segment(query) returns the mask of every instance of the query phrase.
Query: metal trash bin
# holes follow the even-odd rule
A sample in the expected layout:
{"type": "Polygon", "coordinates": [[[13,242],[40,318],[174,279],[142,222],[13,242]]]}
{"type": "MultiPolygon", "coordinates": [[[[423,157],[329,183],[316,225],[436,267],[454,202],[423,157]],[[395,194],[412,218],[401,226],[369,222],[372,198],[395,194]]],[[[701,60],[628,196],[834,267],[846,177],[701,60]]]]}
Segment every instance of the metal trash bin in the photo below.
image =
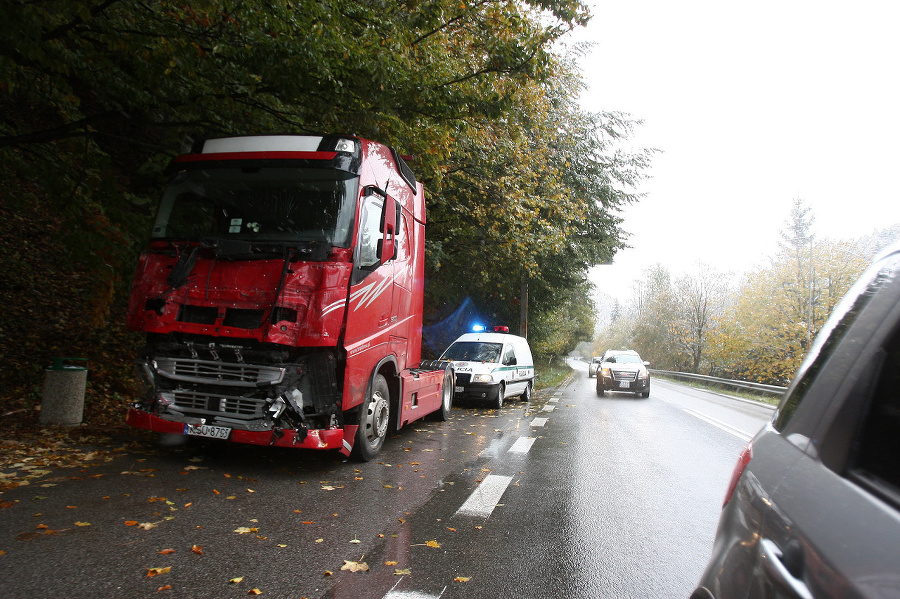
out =
{"type": "Polygon", "coordinates": [[[41,425],[53,425],[74,426],[82,424],[87,374],[87,358],[54,358],[51,366],[45,370],[45,379],[42,398],[40,421],[41,425]],[[68,364],[66,362],[85,362],[84,366],[68,364]]]}

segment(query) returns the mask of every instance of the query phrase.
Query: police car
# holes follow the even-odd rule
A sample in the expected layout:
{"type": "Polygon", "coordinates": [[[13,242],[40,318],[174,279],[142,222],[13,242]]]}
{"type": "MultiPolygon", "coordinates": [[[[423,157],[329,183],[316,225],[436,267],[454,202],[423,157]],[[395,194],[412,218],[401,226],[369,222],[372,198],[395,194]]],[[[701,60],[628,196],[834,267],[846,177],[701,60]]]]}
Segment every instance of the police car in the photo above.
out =
{"type": "Polygon", "coordinates": [[[507,327],[495,327],[493,332],[476,332],[463,334],[441,355],[440,360],[451,360],[456,377],[455,397],[485,400],[494,408],[500,408],[508,397],[520,396],[525,401],[530,399],[533,389],[535,373],[531,350],[525,338],[509,334],[507,327]]]}

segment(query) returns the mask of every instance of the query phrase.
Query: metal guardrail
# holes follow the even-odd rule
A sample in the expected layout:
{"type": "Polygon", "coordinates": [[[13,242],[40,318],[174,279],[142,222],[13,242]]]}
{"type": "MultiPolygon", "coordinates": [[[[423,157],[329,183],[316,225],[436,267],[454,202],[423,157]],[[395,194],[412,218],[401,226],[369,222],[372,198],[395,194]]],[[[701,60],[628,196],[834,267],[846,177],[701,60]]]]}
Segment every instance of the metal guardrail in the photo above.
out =
{"type": "Polygon", "coordinates": [[[697,374],[658,370],[650,370],[651,374],[657,374],[674,378],[680,378],[699,381],[739,389],[757,391],[772,395],[781,395],[786,391],[786,387],[751,382],[720,378],[697,374]]]}

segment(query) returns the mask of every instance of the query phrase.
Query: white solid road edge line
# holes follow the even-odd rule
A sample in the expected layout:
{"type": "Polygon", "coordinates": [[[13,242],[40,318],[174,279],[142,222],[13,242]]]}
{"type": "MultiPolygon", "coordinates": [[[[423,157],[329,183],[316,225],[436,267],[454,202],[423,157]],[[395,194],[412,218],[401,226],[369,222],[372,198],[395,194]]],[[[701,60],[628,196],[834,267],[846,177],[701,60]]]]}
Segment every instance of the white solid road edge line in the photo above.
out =
{"type": "Polygon", "coordinates": [[[491,474],[486,477],[457,511],[456,514],[471,515],[475,516],[488,517],[496,506],[508,486],[512,480],[512,476],[504,476],[491,474]]]}
{"type": "Polygon", "coordinates": [[[724,431],[745,441],[750,441],[753,435],[752,435],[716,419],[704,415],[686,408],[681,408],[687,413],[716,427],[724,431]]]}

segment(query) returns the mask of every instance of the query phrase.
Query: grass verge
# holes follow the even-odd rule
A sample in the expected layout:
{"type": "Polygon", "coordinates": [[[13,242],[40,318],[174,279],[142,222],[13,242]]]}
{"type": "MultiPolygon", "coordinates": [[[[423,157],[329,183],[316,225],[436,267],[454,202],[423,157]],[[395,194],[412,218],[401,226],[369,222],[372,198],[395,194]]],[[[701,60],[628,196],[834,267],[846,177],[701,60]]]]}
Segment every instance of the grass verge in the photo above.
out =
{"type": "Polygon", "coordinates": [[[540,357],[535,360],[535,368],[536,374],[535,389],[537,390],[554,387],[562,383],[572,372],[572,368],[566,364],[562,358],[556,357],[548,360],[546,357],[540,357]]]}

